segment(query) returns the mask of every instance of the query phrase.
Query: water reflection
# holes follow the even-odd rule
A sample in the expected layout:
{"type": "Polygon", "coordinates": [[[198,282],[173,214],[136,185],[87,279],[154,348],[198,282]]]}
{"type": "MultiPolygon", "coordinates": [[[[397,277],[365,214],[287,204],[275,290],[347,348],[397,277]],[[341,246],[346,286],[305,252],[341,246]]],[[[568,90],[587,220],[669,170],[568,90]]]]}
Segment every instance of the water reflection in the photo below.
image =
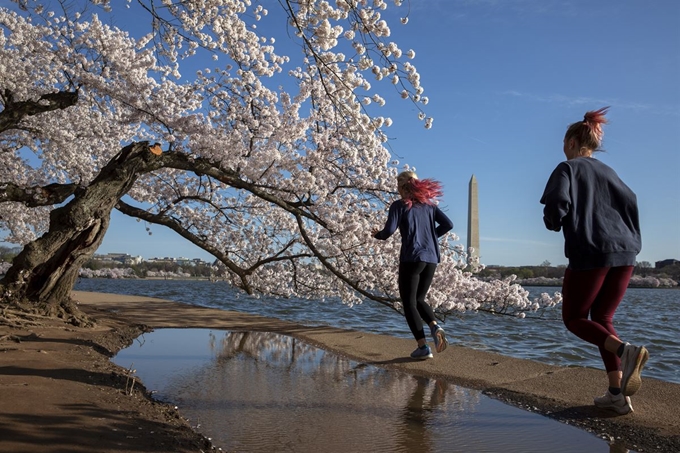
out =
{"type": "Polygon", "coordinates": [[[146,334],[145,340],[119,353],[114,362],[126,368],[133,363],[137,373],[149,390],[157,390],[160,398],[178,405],[182,414],[201,432],[225,451],[262,452],[432,452],[554,452],[626,452],[584,431],[492,400],[478,391],[455,386],[442,379],[431,379],[366,365],[331,354],[291,337],[262,332],[226,332],[197,329],[165,329],[146,334]]]}
{"type": "Polygon", "coordinates": [[[437,415],[436,410],[445,400],[448,383],[444,380],[435,380],[431,386],[431,380],[423,377],[415,377],[416,385],[407,402],[402,414],[402,425],[397,441],[398,451],[422,451],[429,452],[434,451],[431,430],[427,428],[432,424],[437,415]]]}

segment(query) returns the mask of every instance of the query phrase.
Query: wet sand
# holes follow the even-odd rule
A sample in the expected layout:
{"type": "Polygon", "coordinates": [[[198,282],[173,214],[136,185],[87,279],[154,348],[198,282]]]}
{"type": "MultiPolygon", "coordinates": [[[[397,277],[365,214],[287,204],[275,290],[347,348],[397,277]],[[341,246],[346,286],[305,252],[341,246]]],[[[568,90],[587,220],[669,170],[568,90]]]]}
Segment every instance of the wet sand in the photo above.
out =
{"type": "Polygon", "coordinates": [[[446,351],[427,361],[413,361],[407,357],[413,348],[412,340],[325,327],[306,327],[279,320],[149,298],[84,292],[73,292],[82,310],[97,319],[97,329],[60,328],[56,326],[28,326],[18,330],[0,326],[0,451],[86,452],[207,451],[209,447],[174,408],[152,401],[138,384],[128,397],[125,391],[129,384],[126,372],[107,361],[110,356],[133,341],[146,328],[206,328],[236,331],[262,331],[294,336],[323,349],[359,362],[433,378],[445,379],[453,384],[479,390],[492,397],[521,408],[542,414],[600,435],[605,433],[635,451],[680,452],[680,385],[645,377],[641,390],[633,397],[634,413],[622,416],[592,407],[592,397],[605,391],[605,371],[579,367],[559,367],[451,345],[446,351]]]}

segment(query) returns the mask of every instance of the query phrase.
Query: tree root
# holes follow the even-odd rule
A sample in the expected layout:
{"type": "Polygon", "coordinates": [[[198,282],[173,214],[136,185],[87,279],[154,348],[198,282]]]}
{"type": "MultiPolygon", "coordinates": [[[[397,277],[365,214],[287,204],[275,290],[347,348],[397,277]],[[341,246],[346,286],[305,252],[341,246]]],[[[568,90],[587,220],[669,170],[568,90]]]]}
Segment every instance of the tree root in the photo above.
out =
{"type": "Polygon", "coordinates": [[[38,327],[45,324],[42,322],[38,322],[38,320],[43,320],[48,319],[48,317],[35,314],[30,314],[20,310],[12,309],[8,307],[3,307],[0,311],[0,325],[14,328],[38,327]]]}
{"type": "Polygon", "coordinates": [[[26,301],[12,301],[5,304],[0,304],[0,325],[18,328],[35,327],[43,325],[47,322],[59,319],[72,326],[90,328],[96,325],[95,321],[83,313],[70,301],[60,304],[56,307],[45,304],[41,304],[37,305],[26,301]]]}

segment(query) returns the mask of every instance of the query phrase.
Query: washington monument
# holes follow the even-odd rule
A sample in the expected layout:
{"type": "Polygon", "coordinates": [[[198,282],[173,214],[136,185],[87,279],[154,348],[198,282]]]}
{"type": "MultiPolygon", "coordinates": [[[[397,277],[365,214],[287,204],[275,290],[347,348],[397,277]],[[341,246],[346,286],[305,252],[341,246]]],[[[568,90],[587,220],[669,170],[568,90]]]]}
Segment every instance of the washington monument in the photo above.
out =
{"type": "Polygon", "coordinates": [[[479,257],[480,246],[479,237],[479,222],[478,199],[478,194],[477,181],[473,173],[469,185],[468,214],[467,245],[468,251],[471,246],[474,250],[471,256],[479,257]]]}

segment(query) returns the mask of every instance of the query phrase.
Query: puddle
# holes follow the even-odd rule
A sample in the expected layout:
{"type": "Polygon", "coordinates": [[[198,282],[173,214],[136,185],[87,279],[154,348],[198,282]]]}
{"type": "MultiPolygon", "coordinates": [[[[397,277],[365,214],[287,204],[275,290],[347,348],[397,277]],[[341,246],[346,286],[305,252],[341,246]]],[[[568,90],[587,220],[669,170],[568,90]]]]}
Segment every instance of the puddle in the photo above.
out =
{"type": "Polygon", "coordinates": [[[616,444],[611,444],[583,430],[496,401],[477,391],[453,385],[444,380],[418,377],[349,360],[324,351],[291,337],[268,333],[219,331],[203,329],[162,329],[140,336],[133,345],[121,351],[113,360],[119,366],[136,370],[136,374],[158,399],[175,404],[195,429],[211,439],[216,446],[231,452],[318,452],[337,453],[360,452],[406,452],[440,453],[474,452],[627,453],[626,449],[616,444]]]}

